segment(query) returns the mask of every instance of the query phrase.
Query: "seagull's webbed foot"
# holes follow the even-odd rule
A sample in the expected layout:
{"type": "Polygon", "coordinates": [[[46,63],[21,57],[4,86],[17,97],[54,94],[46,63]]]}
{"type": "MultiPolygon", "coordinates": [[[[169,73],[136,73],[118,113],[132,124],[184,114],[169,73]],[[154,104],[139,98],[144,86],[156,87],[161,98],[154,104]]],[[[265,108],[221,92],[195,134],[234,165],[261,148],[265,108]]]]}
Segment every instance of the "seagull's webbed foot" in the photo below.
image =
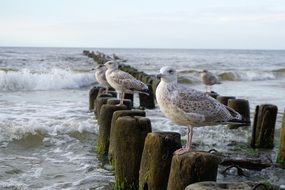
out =
{"type": "Polygon", "coordinates": [[[181,155],[186,153],[191,152],[191,148],[187,147],[183,147],[183,148],[178,149],[173,153],[176,155],[181,155]]]}

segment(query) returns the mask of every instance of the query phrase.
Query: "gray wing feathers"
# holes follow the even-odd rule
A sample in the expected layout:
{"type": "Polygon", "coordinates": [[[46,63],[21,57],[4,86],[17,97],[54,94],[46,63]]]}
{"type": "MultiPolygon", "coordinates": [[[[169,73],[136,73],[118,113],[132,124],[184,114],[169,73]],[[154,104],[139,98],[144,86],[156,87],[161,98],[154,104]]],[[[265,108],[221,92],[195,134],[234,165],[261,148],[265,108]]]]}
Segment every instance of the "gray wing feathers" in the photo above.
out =
{"type": "Polygon", "coordinates": [[[139,91],[143,91],[148,89],[147,85],[146,85],[142,82],[136,79],[131,75],[125,72],[118,70],[113,74],[112,79],[113,80],[117,83],[123,86],[124,86],[124,88],[131,90],[139,91]]]}
{"type": "Polygon", "coordinates": [[[214,121],[227,121],[233,118],[232,117],[232,116],[225,106],[213,98],[204,93],[194,90],[183,88],[178,89],[177,107],[183,110],[183,112],[189,114],[193,113],[203,115],[205,118],[205,122],[209,121],[213,122],[214,121]]]}

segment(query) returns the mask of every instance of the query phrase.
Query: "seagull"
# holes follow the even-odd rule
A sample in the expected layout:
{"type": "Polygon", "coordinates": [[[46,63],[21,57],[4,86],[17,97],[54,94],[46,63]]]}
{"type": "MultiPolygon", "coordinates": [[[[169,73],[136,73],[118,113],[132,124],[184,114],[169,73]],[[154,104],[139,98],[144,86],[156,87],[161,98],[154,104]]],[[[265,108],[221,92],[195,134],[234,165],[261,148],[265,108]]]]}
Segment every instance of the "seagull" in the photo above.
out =
{"type": "Polygon", "coordinates": [[[183,154],[191,151],[192,138],[193,134],[193,128],[198,127],[221,124],[234,123],[242,123],[242,117],[239,113],[228,107],[220,103],[215,99],[211,97],[206,93],[182,86],[177,84],[177,76],[175,68],[167,66],[161,68],[160,73],[156,76],[161,79],[161,80],[156,90],[156,96],[159,107],[163,114],[173,122],[179,125],[186,126],[188,127],[188,136],[186,146],[182,148],[175,151],[174,154],[183,154]]]}
{"type": "Polygon", "coordinates": [[[125,72],[118,69],[118,63],[114,61],[109,61],[104,64],[107,68],[107,70],[105,74],[106,76],[107,81],[110,85],[112,87],[118,92],[120,100],[120,103],[117,105],[122,105],[123,103],[125,93],[129,93],[131,94],[135,92],[144,93],[144,94],[148,94],[148,86],[142,82],[136,79],[131,75],[125,72]]]}
{"type": "Polygon", "coordinates": [[[109,83],[108,83],[106,78],[105,73],[107,69],[104,65],[101,64],[96,67],[95,77],[98,83],[102,85],[102,86],[106,88],[105,94],[108,94],[109,87],[110,87],[109,83]]]}
{"type": "Polygon", "coordinates": [[[206,93],[208,90],[208,86],[211,86],[215,84],[221,84],[221,82],[217,79],[215,75],[207,70],[204,70],[200,72],[200,76],[203,83],[206,87],[206,93]]]}

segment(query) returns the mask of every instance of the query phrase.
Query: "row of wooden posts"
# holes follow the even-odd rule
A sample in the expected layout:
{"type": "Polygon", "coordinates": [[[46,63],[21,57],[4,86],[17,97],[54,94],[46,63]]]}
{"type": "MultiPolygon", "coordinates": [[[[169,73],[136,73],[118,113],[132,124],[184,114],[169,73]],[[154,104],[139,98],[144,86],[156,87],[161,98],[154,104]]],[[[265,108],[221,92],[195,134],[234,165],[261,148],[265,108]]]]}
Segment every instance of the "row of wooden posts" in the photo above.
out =
{"type": "MultiPolygon", "coordinates": [[[[145,117],[145,112],[141,110],[131,110],[133,106],[133,95],[128,95],[122,106],[115,106],[120,101],[116,98],[116,93],[103,94],[101,87],[95,87],[90,90],[89,97],[89,109],[94,111],[100,127],[96,150],[98,153],[108,155],[110,161],[115,170],[116,184],[116,189],[139,189],[143,190],[152,189],[183,189],[189,184],[201,181],[216,181],[218,164],[221,163],[221,158],[209,153],[201,152],[193,152],[179,156],[172,153],[181,146],[180,134],[172,132],[158,132],[152,133],[151,124],[150,120],[145,117]]],[[[273,148],[274,133],[277,111],[277,106],[273,105],[265,104],[256,107],[255,115],[253,125],[251,145],[252,148],[273,148]]],[[[140,106],[150,109],[155,108],[155,97],[154,93],[159,82],[154,76],[150,76],[124,64],[121,69],[131,74],[136,78],[146,83],[149,87],[151,91],[150,96],[140,95],[140,106]]],[[[248,101],[230,96],[221,96],[214,93],[210,95],[222,103],[241,113],[245,117],[248,127],[250,124],[250,113],[248,101]]],[[[283,164],[285,163],[285,116],[284,114],[281,135],[279,152],[277,162],[283,164]]],[[[93,52],[85,51],[84,54],[96,60],[99,57],[93,52]]],[[[230,125],[231,128],[240,127],[237,125],[230,125]]],[[[104,59],[99,61],[104,64],[104,59]]]]}
{"type": "MultiPolygon", "coordinates": [[[[132,96],[125,100],[123,106],[116,106],[120,101],[116,98],[116,93],[104,94],[102,87],[94,87],[90,90],[89,99],[89,109],[94,111],[99,124],[99,134],[96,147],[97,153],[107,155],[115,171],[116,185],[116,189],[139,189],[143,190],[150,189],[170,189],[183,189],[190,184],[201,181],[215,181],[216,179],[218,166],[221,162],[221,158],[213,154],[202,152],[193,152],[181,155],[173,155],[174,151],[181,147],[181,143],[180,134],[173,132],[152,132],[151,123],[144,110],[132,110],[132,96]]],[[[257,107],[253,126],[254,126],[251,144],[252,148],[273,148],[273,143],[274,129],[277,111],[277,107],[272,105],[262,105],[257,107]]],[[[228,98],[227,105],[241,112],[250,121],[248,101],[239,99],[232,97],[218,96],[217,99],[224,104],[228,98]]],[[[284,140],[285,122],[283,121],[282,133],[281,138],[283,150],[281,146],[278,158],[280,163],[284,163],[284,140]]],[[[238,127],[232,125],[229,127],[238,127]]]]}

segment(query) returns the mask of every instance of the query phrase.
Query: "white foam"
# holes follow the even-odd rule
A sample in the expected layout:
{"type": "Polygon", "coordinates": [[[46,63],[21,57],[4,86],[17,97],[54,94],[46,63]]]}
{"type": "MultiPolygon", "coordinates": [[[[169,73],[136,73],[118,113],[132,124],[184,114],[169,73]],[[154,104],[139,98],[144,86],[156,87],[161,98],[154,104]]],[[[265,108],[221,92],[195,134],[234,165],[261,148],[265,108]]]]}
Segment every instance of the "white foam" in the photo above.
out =
{"type": "Polygon", "coordinates": [[[46,72],[41,72],[37,73],[32,71],[28,69],[24,69],[17,71],[6,71],[0,70],[0,91],[8,91],[29,90],[46,90],[69,89],[75,89],[90,85],[95,82],[94,73],[88,72],[77,72],[70,70],[65,70],[57,68],[54,68],[46,72]]]}

